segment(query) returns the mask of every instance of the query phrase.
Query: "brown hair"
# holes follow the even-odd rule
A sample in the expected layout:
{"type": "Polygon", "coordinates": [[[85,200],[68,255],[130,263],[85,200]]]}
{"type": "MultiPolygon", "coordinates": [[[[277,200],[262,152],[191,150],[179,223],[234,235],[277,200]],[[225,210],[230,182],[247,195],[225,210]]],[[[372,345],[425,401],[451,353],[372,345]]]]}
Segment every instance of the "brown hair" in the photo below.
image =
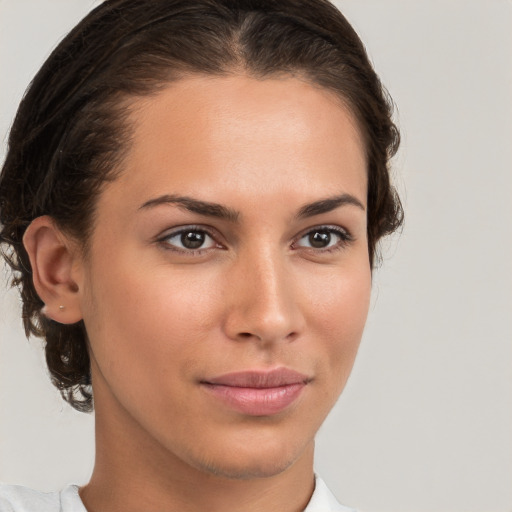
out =
{"type": "Polygon", "coordinates": [[[42,215],[51,215],[59,227],[82,242],[84,250],[94,225],[95,199],[104,182],[115,178],[130,138],[130,127],[126,122],[126,99],[153,93],[166,84],[188,73],[224,75],[239,71],[258,78],[284,73],[294,74],[337,93],[356,117],[365,141],[368,164],[368,246],[370,265],[374,266],[377,240],[400,227],[402,211],[399,199],[390,183],[388,163],[398,148],[399,134],[391,118],[392,104],[371,65],[359,37],[341,13],[326,0],[109,0],[97,7],[72,30],[52,53],[33,80],[20,106],[10,133],[7,156],[0,177],[0,241],[5,259],[14,270],[12,284],[19,287],[23,303],[23,320],[26,333],[44,337],[46,358],[52,381],[71,405],[81,411],[93,410],[87,337],[84,324],[63,325],[50,320],[41,313],[42,303],[34,288],[29,259],[22,242],[24,232],[33,219],[42,215]]]}

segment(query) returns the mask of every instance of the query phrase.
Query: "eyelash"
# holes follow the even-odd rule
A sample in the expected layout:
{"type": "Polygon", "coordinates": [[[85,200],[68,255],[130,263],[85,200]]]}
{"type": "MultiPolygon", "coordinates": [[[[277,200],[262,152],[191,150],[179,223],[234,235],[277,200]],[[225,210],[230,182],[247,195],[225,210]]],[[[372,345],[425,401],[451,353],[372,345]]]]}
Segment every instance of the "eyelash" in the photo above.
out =
{"type": "Polygon", "coordinates": [[[205,234],[211,238],[215,242],[216,248],[224,248],[224,246],[217,241],[215,235],[209,230],[203,226],[189,225],[168,233],[157,240],[165,249],[189,256],[198,256],[212,249],[213,247],[208,248],[190,249],[184,248],[184,249],[176,247],[169,243],[169,240],[186,233],[194,233],[205,234]]]}
{"type": "Polygon", "coordinates": [[[297,237],[293,243],[292,246],[304,238],[314,233],[323,232],[336,235],[340,240],[334,245],[330,247],[320,248],[306,247],[306,249],[316,253],[331,253],[342,249],[355,240],[353,237],[346,229],[337,226],[327,225],[321,225],[310,228],[297,237]]]}
{"type": "MultiPolygon", "coordinates": [[[[214,248],[224,249],[225,247],[216,240],[216,236],[209,230],[203,226],[188,225],[171,232],[155,240],[163,246],[165,250],[169,250],[192,257],[201,255],[214,248]],[[217,247],[212,247],[193,249],[179,248],[169,243],[170,239],[177,237],[186,233],[192,233],[205,234],[212,239],[217,247]]],[[[302,239],[314,233],[322,232],[336,235],[340,240],[333,246],[324,248],[304,247],[305,250],[316,253],[331,253],[342,249],[355,240],[347,230],[337,226],[325,225],[319,225],[311,228],[297,236],[291,244],[292,248],[302,239]]]]}

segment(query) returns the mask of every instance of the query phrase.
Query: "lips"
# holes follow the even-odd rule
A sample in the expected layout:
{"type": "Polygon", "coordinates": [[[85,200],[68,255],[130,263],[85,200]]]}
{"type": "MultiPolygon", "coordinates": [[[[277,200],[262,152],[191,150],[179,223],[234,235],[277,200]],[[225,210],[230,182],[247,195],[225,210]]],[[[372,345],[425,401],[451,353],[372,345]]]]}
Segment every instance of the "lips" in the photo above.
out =
{"type": "Polygon", "coordinates": [[[297,400],[311,380],[308,376],[287,368],[279,368],[271,371],[250,371],[230,373],[212,378],[201,382],[202,386],[212,396],[230,408],[241,413],[254,416],[264,416],[277,414],[286,409],[297,400]]]}

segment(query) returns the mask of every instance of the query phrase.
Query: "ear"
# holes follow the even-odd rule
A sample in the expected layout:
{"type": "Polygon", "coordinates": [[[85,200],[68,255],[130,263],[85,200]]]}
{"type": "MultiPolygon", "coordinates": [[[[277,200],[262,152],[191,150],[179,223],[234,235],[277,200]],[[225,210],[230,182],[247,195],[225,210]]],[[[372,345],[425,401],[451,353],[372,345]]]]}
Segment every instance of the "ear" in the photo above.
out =
{"type": "Polygon", "coordinates": [[[76,244],[71,241],[56,225],[53,219],[49,216],[42,216],[33,220],[24,234],[23,242],[31,263],[33,283],[37,293],[45,305],[43,309],[44,315],[62,324],[72,324],[82,319],[80,304],[80,289],[74,278],[76,261],[80,255],[76,244]]]}

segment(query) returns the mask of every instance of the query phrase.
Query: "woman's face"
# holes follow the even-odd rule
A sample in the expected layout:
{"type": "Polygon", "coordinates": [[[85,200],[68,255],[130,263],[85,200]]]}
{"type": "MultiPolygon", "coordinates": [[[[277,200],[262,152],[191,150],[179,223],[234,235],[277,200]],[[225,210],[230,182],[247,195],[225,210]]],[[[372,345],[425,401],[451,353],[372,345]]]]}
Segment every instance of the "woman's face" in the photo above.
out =
{"type": "Polygon", "coordinates": [[[312,451],[314,435],[339,396],[351,371],[367,314],[371,282],[366,233],[366,166],[363,145],[354,119],[332,93],[294,78],[257,80],[243,76],[215,77],[195,76],[178,81],[156,95],[135,101],[131,118],[135,133],[120,176],[106,186],[100,195],[89,257],[77,266],[82,312],[89,338],[98,426],[103,436],[147,455],[153,451],[188,467],[235,478],[276,475],[312,451]]]}

